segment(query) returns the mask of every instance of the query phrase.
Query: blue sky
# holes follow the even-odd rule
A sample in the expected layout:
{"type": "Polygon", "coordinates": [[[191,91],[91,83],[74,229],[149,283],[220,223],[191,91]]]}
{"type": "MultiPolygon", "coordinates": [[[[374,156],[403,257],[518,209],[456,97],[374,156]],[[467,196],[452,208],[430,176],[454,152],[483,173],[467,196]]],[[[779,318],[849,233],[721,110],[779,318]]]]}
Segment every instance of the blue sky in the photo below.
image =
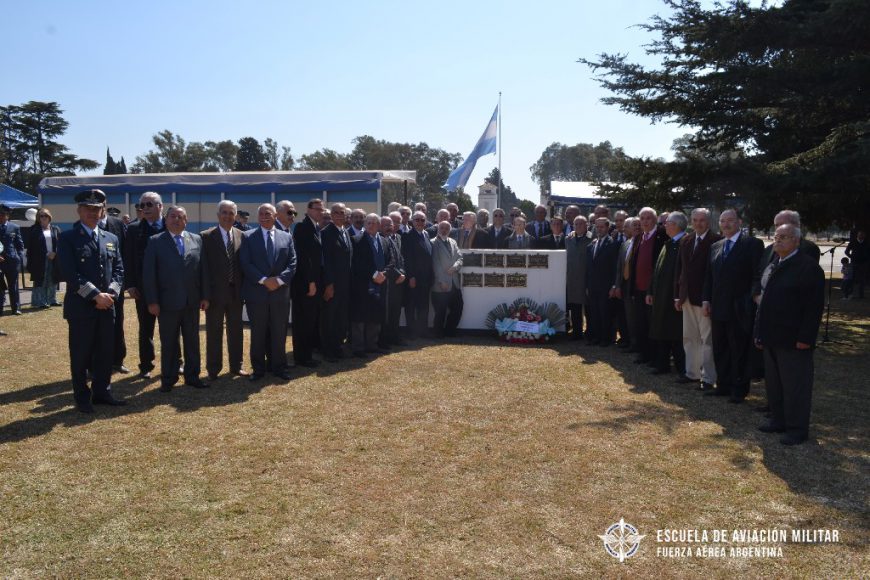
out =
{"type": "MultiPolygon", "coordinates": [[[[667,9],[659,0],[496,2],[286,2],[162,1],[138,2],[3,1],[4,27],[0,104],[17,104],[32,100],[58,101],[71,125],[63,140],[76,154],[104,162],[106,145],[129,162],[152,147],[151,135],[166,128],[191,141],[273,137],[297,156],[325,147],[349,152],[353,137],[365,134],[392,141],[421,142],[467,156],[482,131],[503,91],[503,178],[523,197],[536,201],[538,192],[528,170],[548,144],[556,141],[568,144],[608,140],[632,154],[670,157],[670,143],[688,130],[669,124],[654,125],[598,102],[605,93],[576,58],[604,52],[628,53],[633,60],[645,61],[642,46],[651,36],[634,26],[667,9]]],[[[493,155],[481,159],[466,188],[473,192],[498,160],[493,155]]]]}

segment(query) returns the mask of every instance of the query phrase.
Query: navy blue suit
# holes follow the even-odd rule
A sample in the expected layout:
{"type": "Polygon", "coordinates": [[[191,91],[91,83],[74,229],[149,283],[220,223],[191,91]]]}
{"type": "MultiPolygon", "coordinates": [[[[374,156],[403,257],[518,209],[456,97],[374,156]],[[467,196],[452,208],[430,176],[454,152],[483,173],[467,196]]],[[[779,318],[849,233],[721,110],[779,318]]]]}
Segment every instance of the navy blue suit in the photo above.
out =
{"type": "MultiPolygon", "coordinates": [[[[0,263],[0,271],[5,279],[10,298],[10,305],[13,312],[20,309],[19,282],[18,277],[25,245],[19,226],[7,220],[6,224],[0,225],[0,241],[3,247],[2,256],[5,260],[0,263]]],[[[2,315],[5,302],[5,292],[0,292],[0,315],[2,315]]]]}
{"type": "Polygon", "coordinates": [[[63,313],[69,325],[69,339],[70,361],[75,400],[78,405],[86,407],[90,404],[91,394],[87,384],[87,370],[91,371],[93,396],[94,401],[111,398],[110,385],[114,343],[114,307],[106,310],[96,309],[95,298],[100,293],[107,293],[115,297],[121,294],[124,281],[124,270],[118,238],[114,234],[97,229],[95,241],[80,223],[76,223],[72,229],[62,233],[59,237],[57,258],[63,277],[67,284],[63,313]]]}
{"type": "Polygon", "coordinates": [[[274,232],[274,259],[269,258],[262,228],[258,227],[245,232],[239,252],[240,265],[244,274],[241,295],[246,304],[247,311],[251,324],[251,338],[250,355],[254,375],[263,375],[265,371],[265,362],[267,347],[271,353],[270,359],[273,373],[283,373],[286,369],[286,338],[290,304],[290,287],[296,268],[296,253],[291,235],[276,228],[274,232]],[[284,284],[270,292],[259,280],[277,276],[284,284]]]}
{"type": "Polygon", "coordinates": [[[609,292],[616,275],[616,267],[620,245],[607,236],[587,245],[587,272],[586,279],[588,298],[588,332],[591,336],[591,341],[607,346],[614,342],[615,337],[613,321],[613,303],[609,296],[609,292]]]}

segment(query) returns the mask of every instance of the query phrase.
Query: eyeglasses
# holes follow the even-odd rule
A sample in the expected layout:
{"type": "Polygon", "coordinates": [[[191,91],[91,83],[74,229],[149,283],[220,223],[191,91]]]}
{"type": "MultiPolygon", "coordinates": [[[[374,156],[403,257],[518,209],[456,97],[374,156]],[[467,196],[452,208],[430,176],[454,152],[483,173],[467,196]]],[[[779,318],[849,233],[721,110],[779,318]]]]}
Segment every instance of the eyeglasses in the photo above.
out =
{"type": "Polygon", "coordinates": [[[148,201],[140,203],[140,207],[144,208],[146,207],[150,208],[153,207],[157,207],[159,204],[157,202],[148,201]]]}
{"type": "Polygon", "coordinates": [[[414,218],[413,221],[416,222],[424,222],[426,221],[425,218],[414,218]]]}
{"type": "Polygon", "coordinates": [[[288,214],[294,216],[298,216],[298,212],[294,210],[290,210],[289,212],[288,210],[288,214]]]}
{"type": "Polygon", "coordinates": [[[777,241],[781,241],[789,239],[793,239],[795,236],[791,235],[779,234],[774,236],[774,240],[777,241]]]}

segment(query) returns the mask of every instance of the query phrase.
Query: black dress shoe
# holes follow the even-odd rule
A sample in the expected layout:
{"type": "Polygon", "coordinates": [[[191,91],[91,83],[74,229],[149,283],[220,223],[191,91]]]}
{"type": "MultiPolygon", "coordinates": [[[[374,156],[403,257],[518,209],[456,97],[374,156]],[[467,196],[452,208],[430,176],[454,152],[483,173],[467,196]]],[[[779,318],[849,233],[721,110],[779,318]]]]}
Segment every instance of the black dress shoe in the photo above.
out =
{"type": "Polygon", "coordinates": [[[352,356],[356,358],[360,358],[364,359],[369,357],[368,356],[364,351],[353,351],[352,356]]]}
{"type": "Polygon", "coordinates": [[[249,380],[252,382],[258,381],[262,379],[264,376],[263,374],[254,372],[256,373],[250,373],[249,380]]]}
{"type": "Polygon", "coordinates": [[[250,376],[250,374],[252,374],[247,371],[240,369],[236,370],[232,370],[231,369],[230,374],[234,376],[250,376]]]}
{"type": "Polygon", "coordinates": [[[768,422],[758,427],[758,430],[765,433],[781,433],[785,431],[785,428],[772,422],[768,422]]]}
{"type": "Polygon", "coordinates": [[[309,360],[298,362],[296,362],[296,365],[310,368],[314,368],[320,365],[320,361],[313,359],[309,359],[309,360]]]}
{"type": "Polygon", "coordinates": [[[789,446],[798,445],[806,441],[807,437],[793,434],[787,434],[780,439],[780,443],[784,445],[789,446]]]}
{"type": "Polygon", "coordinates": [[[694,379],[692,379],[687,376],[683,374],[681,374],[676,380],[675,382],[679,384],[685,384],[698,383],[698,381],[694,379]]]}
{"type": "Polygon", "coordinates": [[[217,381],[218,379],[218,375],[209,373],[207,376],[208,381],[213,382],[217,381]]]}
{"type": "Polygon", "coordinates": [[[210,384],[199,379],[189,381],[185,381],[185,385],[194,387],[199,389],[210,388],[210,384]]]}
{"type": "Polygon", "coordinates": [[[141,378],[146,379],[151,379],[152,377],[151,370],[142,370],[144,371],[140,371],[139,375],[137,375],[141,378]]]}
{"type": "Polygon", "coordinates": [[[85,414],[94,414],[94,408],[91,403],[76,403],[75,407],[78,412],[85,414]]]}
{"type": "Polygon", "coordinates": [[[288,381],[292,380],[292,378],[290,374],[286,371],[279,371],[281,372],[274,373],[274,376],[282,380],[288,381]]]}
{"type": "Polygon", "coordinates": [[[712,396],[721,397],[730,396],[730,393],[721,389],[715,388],[704,392],[704,396],[712,396]]]}
{"type": "Polygon", "coordinates": [[[93,404],[96,405],[119,406],[123,406],[127,405],[127,400],[117,399],[111,396],[104,398],[93,398],[93,404]]]}
{"type": "Polygon", "coordinates": [[[124,374],[128,374],[131,372],[130,369],[123,365],[114,365],[113,367],[113,371],[117,373],[124,374]]]}
{"type": "Polygon", "coordinates": [[[159,386],[159,391],[162,392],[171,392],[173,387],[173,385],[169,384],[161,384],[160,388],[159,386]]]}

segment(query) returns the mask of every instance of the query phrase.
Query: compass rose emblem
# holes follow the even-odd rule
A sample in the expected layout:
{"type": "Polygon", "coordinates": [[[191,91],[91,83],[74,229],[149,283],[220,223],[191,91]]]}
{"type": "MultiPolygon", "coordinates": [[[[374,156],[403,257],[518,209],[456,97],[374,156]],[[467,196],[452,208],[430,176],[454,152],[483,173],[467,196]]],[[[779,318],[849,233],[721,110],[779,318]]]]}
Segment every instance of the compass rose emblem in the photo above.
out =
{"type": "Polygon", "coordinates": [[[606,531],[604,535],[597,536],[603,541],[605,548],[610,555],[622,562],[636,554],[640,545],[640,541],[646,536],[638,534],[638,530],[633,525],[626,523],[622,517],[619,522],[611,525],[606,531]]]}

